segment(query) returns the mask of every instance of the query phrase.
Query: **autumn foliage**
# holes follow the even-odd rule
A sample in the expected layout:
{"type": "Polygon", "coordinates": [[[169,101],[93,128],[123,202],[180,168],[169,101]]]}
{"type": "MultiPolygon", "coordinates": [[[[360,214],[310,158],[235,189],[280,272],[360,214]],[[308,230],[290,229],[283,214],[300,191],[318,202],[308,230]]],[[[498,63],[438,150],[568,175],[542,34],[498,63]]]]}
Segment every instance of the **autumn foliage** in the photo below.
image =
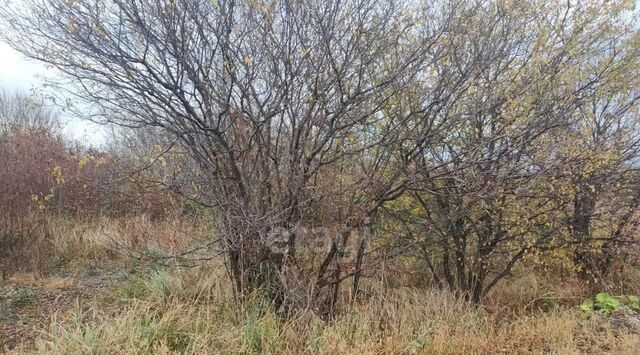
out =
{"type": "Polygon", "coordinates": [[[308,306],[327,319],[362,296],[362,287],[388,264],[400,271],[418,268],[421,276],[413,283],[446,289],[460,298],[478,305],[518,267],[557,267],[576,275],[593,290],[604,287],[628,264],[635,268],[640,216],[639,160],[640,156],[640,34],[632,1],[555,2],[541,1],[349,1],[275,2],[186,0],[178,1],[43,0],[32,5],[0,7],[0,18],[12,25],[2,37],[23,54],[59,69],[83,105],[67,107],[127,133],[111,150],[96,152],[68,146],[50,130],[13,130],[5,134],[3,175],[8,182],[5,208],[13,213],[106,214],[147,214],[155,218],[205,211],[212,217],[210,244],[215,244],[232,282],[235,300],[240,304],[251,294],[263,291],[283,314],[308,306]]]}

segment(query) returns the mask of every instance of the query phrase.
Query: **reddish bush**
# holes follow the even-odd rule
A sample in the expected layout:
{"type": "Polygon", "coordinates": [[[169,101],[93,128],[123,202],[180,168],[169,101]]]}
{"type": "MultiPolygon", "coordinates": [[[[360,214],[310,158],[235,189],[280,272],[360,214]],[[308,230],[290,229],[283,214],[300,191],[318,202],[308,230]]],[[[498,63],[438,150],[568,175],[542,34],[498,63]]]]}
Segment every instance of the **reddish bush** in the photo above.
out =
{"type": "Polygon", "coordinates": [[[49,129],[43,128],[32,130],[17,128],[7,133],[0,141],[0,179],[4,182],[0,187],[0,208],[2,214],[10,216],[21,216],[35,208],[43,208],[52,202],[56,186],[62,184],[62,177],[56,175],[69,159],[68,151],[63,142],[52,134],[49,129]]]}

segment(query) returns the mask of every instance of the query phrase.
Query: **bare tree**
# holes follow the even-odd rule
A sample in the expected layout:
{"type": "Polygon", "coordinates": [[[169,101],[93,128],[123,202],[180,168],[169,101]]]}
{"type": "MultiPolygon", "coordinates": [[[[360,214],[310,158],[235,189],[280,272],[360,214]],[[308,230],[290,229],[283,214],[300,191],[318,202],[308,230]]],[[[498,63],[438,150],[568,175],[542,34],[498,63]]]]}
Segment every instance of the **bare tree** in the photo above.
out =
{"type": "Polygon", "coordinates": [[[21,92],[12,92],[5,90],[0,92],[0,134],[6,134],[9,130],[19,128],[31,130],[46,128],[51,129],[55,128],[59,123],[59,113],[53,106],[46,104],[44,100],[21,92]]]}
{"type": "MultiPolygon", "coordinates": [[[[407,224],[406,234],[420,246],[434,279],[477,303],[528,254],[559,247],[573,242],[562,236],[567,222],[562,213],[570,204],[554,193],[554,177],[575,160],[560,153],[559,147],[566,145],[566,131],[579,122],[579,113],[587,102],[599,96],[593,90],[618,81],[616,65],[592,68],[576,73],[597,53],[608,61],[617,61],[617,55],[603,49],[601,41],[614,37],[603,33],[602,19],[615,19],[615,11],[587,6],[562,5],[541,11],[523,4],[488,3],[477,7],[475,16],[469,21],[470,30],[455,42],[460,49],[449,57],[455,68],[468,68],[469,73],[455,99],[426,117],[418,118],[428,128],[439,122],[447,123],[446,136],[436,137],[421,148],[420,155],[411,165],[413,200],[408,207],[415,205],[421,212],[417,215],[395,210],[390,212],[407,224]]],[[[416,130],[419,137],[428,137],[423,130],[416,130]]],[[[619,112],[613,119],[626,120],[619,112]]]]}
{"type": "Polygon", "coordinates": [[[561,173],[570,177],[568,183],[571,187],[562,198],[569,200],[572,208],[568,210],[568,231],[575,246],[575,261],[579,276],[593,285],[599,285],[610,270],[611,265],[618,255],[636,241],[633,235],[637,227],[636,214],[640,200],[637,183],[638,169],[638,155],[640,151],[640,138],[638,134],[640,114],[640,77],[635,69],[640,64],[637,46],[628,44],[634,40],[633,31],[594,40],[598,50],[583,65],[582,70],[591,74],[592,78],[610,75],[590,89],[589,96],[576,112],[577,119],[567,132],[573,141],[564,152],[570,162],[561,173]]]}
{"type": "MultiPolygon", "coordinates": [[[[162,145],[154,152],[156,160],[169,151],[179,150],[183,167],[175,179],[152,182],[183,193],[186,185],[195,186],[189,197],[214,210],[216,232],[238,298],[257,288],[265,289],[275,303],[287,306],[302,288],[327,315],[334,310],[343,280],[352,279],[351,298],[355,300],[364,272],[375,264],[368,246],[375,234],[366,232],[377,220],[382,208],[406,228],[390,241],[401,245],[378,254],[389,258],[420,246],[434,278],[476,303],[527,254],[591,239],[588,225],[597,208],[591,193],[622,178],[626,184],[620,191],[631,191],[637,144],[634,126],[637,80],[620,72],[631,71],[637,52],[625,1],[579,4],[568,3],[446,0],[434,2],[382,0],[277,1],[191,0],[34,0],[23,6],[8,4],[0,9],[0,17],[7,27],[0,37],[27,56],[49,64],[64,74],[55,86],[72,94],[80,105],[68,104],[67,109],[92,120],[140,130],[130,138],[139,146],[154,140],[162,145]],[[328,247],[311,256],[300,247],[316,236],[307,230],[322,226],[332,233],[328,247]],[[564,137],[583,131],[586,123],[598,136],[584,142],[576,155],[564,137]],[[591,152],[616,152],[616,158],[585,178],[584,168],[599,158],[591,152]],[[571,184],[578,186],[573,195],[566,187],[571,184]]],[[[618,232],[629,236],[638,199],[624,200],[630,211],[617,214],[618,232]]]]}
{"type": "MultiPolygon", "coordinates": [[[[383,106],[400,93],[431,55],[432,45],[448,30],[457,3],[434,5],[422,10],[424,18],[415,22],[406,17],[419,7],[394,1],[280,1],[272,2],[188,0],[167,1],[109,0],[88,1],[40,0],[21,7],[9,5],[0,10],[0,17],[12,26],[3,38],[22,53],[56,67],[76,89],[72,92],[91,107],[90,119],[131,127],[157,127],[174,136],[174,141],[188,151],[208,180],[206,203],[214,207],[217,218],[216,231],[223,241],[230,275],[239,294],[275,282],[273,298],[282,297],[277,274],[285,259],[271,252],[269,234],[276,227],[292,228],[298,223],[313,223],[316,211],[331,204],[331,193],[348,191],[365,180],[345,181],[337,189],[321,189],[320,172],[330,173],[347,159],[371,150],[384,139],[370,132],[385,124],[393,131],[401,122],[388,123],[382,112],[383,106]]],[[[327,223],[359,225],[385,201],[398,195],[399,185],[384,181],[354,210],[333,214],[327,223]]],[[[369,174],[383,169],[370,169],[369,174]]]]}

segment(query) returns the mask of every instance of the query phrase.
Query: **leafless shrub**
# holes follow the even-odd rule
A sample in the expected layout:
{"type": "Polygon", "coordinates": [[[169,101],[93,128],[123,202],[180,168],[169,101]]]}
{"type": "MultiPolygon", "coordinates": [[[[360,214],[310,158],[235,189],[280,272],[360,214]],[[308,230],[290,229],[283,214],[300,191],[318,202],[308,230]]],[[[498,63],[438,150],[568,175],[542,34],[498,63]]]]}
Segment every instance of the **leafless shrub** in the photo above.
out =
{"type": "MultiPolygon", "coordinates": [[[[594,213],[617,199],[595,195],[607,184],[624,181],[616,196],[636,190],[632,182],[637,161],[636,133],[638,76],[634,72],[638,56],[637,36],[624,1],[581,4],[537,2],[467,1],[406,2],[361,0],[300,2],[115,0],[37,0],[26,5],[0,7],[0,18],[11,24],[2,37],[23,54],[56,67],[65,77],[57,85],[85,104],[66,108],[93,120],[139,130],[126,139],[136,143],[121,151],[139,155],[137,173],[125,176],[132,186],[173,191],[212,210],[215,231],[238,300],[260,287],[268,292],[271,300],[284,308],[306,298],[319,300],[314,306],[326,315],[333,313],[346,279],[351,281],[351,300],[356,298],[363,270],[375,266],[374,254],[382,260],[400,255],[422,256],[435,282],[476,303],[525,257],[578,245],[576,261],[591,268],[580,250],[600,245],[588,230],[594,213]],[[302,250],[302,228],[327,227],[331,232],[327,249],[302,250]],[[373,239],[372,226],[392,233],[373,239]],[[567,137],[582,139],[578,153],[567,137]],[[383,217],[395,221],[391,229],[383,224],[383,217]],[[347,262],[347,249],[355,249],[354,258],[347,262]],[[382,247],[375,253],[368,246],[374,242],[382,247]],[[163,166],[169,155],[176,164],[163,166]]],[[[633,234],[637,198],[623,199],[628,212],[605,213],[615,220],[604,239],[627,243],[633,234]]]]}

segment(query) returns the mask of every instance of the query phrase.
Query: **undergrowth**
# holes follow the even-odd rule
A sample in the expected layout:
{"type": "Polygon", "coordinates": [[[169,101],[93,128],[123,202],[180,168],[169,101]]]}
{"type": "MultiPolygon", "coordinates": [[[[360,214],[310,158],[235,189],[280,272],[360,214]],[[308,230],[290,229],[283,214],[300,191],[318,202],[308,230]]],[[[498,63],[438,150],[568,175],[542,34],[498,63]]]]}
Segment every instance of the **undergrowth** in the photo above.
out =
{"type": "Polygon", "coordinates": [[[131,276],[125,283],[112,285],[107,296],[120,304],[117,313],[104,311],[98,303],[78,304],[71,310],[53,319],[47,332],[37,341],[37,349],[42,353],[110,354],[117,353],[151,353],[158,354],[181,353],[245,353],[250,354],[325,353],[432,353],[447,354],[470,353],[578,353],[584,338],[597,339],[589,346],[619,353],[627,352],[640,344],[640,340],[628,334],[608,334],[582,327],[586,319],[577,306],[559,306],[550,310],[538,309],[520,314],[490,311],[472,306],[444,291],[407,288],[388,289],[372,287],[372,296],[329,322],[318,319],[311,310],[301,311],[291,317],[281,318],[268,301],[258,293],[249,298],[240,310],[236,307],[225,277],[211,266],[186,269],[158,269],[146,275],[131,276]]]}

